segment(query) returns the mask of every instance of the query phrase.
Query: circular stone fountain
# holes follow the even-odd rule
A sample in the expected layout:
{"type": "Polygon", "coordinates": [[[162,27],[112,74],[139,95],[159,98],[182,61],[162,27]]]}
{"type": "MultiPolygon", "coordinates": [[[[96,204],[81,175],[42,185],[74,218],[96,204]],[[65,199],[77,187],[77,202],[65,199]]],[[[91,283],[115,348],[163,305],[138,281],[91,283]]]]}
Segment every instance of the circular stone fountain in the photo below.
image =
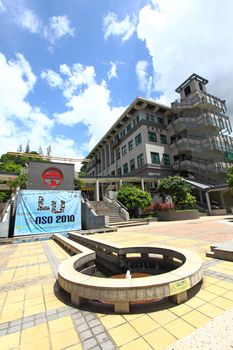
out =
{"type": "Polygon", "coordinates": [[[187,291],[201,281],[203,277],[202,260],[198,255],[186,249],[176,248],[165,246],[146,246],[128,247],[124,248],[99,240],[92,239],[76,234],[72,234],[72,238],[74,238],[86,246],[81,245],[71,240],[58,235],[54,235],[54,239],[71,251],[76,254],[60,264],[58,272],[58,284],[71,295],[71,299],[74,304],[79,305],[86,300],[97,300],[104,303],[109,303],[114,305],[115,312],[130,312],[130,304],[159,300],[169,296],[177,305],[187,300],[187,291]],[[95,266],[96,259],[110,267],[117,272],[117,267],[125,270],[135,262],[137,262],[139,268],[144,266],[143,273],[148,273],[144,263],[147,262],[150,276],[146,277],[132,278],[104,278],[92,276],[95,266]],[[161,266],[168,267],[166,272],[161,271],[161,266]],[[160,273],[156,275],[156,265],[160,273]],[[155,274],[150,273],[155,270],[155,274]]]}

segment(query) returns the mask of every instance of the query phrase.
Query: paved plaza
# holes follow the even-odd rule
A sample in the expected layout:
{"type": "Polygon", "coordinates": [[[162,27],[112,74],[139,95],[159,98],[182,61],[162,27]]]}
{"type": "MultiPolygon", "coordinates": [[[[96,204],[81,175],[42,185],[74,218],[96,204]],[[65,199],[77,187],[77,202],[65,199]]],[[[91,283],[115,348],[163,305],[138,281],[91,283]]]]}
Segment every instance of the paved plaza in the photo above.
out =
{"type": "Polygon", "coordinates": [[[56,282],[58,265],[70,255],[52,240],[47,240],[0,246],[0,275],[1,279],[0,290],[0,350],[18,349],[22,350],[47,349],[56,350],[61,349],[74,350],[85,349],[101,350],[119,349],[123,350],[172,349],[189,349],[220,350],[233,349],[233,262],[208,258],[204,255],[214,243],[225,242],[233,239],[233,216],[222,216],[220,217],[201,217],[200,219],[180,222],[153,222],[148,225],[121,229],[116,232],[96,235],[92,236],[125,246],[148,245],[156,243],[188,248],[196,252],[202,257],[204,265],[204,284],[196,287],[192,292],[188,301],[180,305],[176,305],[168,301],[162,303],[133,306],[131,314],[112,314],[112,307],[95,303],[85,305],[80,309],[72,305],[67,294],[60,289],[56,282]]]}

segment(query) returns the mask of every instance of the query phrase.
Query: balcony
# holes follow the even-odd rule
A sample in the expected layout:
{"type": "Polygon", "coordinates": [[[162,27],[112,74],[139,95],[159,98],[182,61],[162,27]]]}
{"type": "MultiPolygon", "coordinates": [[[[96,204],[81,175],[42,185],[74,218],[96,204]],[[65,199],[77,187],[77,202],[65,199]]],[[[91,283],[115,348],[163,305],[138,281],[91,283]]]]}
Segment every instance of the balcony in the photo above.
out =
{"type": "Polygon", "coordinates": [[[177,171],[188,171],[194,173],[198,173],[203,175],[207,172],[209,176],[211,174],[209,173],[216,174],[220,174],[226,173],[227,170],[230,165],[225,162],[221,161],[217,161],[213,162],[207,161],[200,159],[195,158],[191,160],[182,160],[176,161],[173,165],[173,169],[177,171]]]}
{"type": "Polygon", "coordinates": [[[200,135],[204,135],[208,132],[212,132],[215,134],[221,131],[230,134],[232,130],[230,124],[229,117],[221,114],[216,114],[207,112],[209,113],[202,113],[197,116],[186,116],[178,117],[173,123],[173,127],[175,132],[179,133],[184,130],[190,130],[194,133],[200,135]]]}
{"type": "Polygon", "coordinates": [[[186,98],[184,99],[174,101],[171,105],[172,110],[177,113],[183,110],[187,109],[191,109],[197,107],[202,108],[211,109],[217,112],[225,112],[226,110],[225,101],[207,93],[200,91],[195,91],[186,98]]]}

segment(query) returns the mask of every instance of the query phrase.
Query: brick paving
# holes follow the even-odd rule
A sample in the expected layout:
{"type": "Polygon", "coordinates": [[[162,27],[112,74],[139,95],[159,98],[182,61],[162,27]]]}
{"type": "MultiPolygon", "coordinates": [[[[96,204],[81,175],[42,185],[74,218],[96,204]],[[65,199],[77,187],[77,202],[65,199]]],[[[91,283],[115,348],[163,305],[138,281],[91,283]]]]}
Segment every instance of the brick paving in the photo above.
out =
{"type": "MultiPolygon", "coordinates": [[[[190,298],[185,304],[175,305],[168,301],[163,303],[133,306],[133,314],[126,314],[116,315],[111,313],[112,309],[107,306],[103,308],[87,305],[85,309],[79,309],[70,303],[69,297],[59,287],[56,282],[57,270],[59,263],[68,257],[67,253],[52,240],[32,242],[0,246],[0,276],[1,280],[0,291],[0,350],[21,349],[48,349],[52,350],[63,349],[90,349],[101,350],[119,349],[123,350],[148,349],[183,349],[187,348],[187,337],[194,349],[200,337],[197,332],[203,333],[202,329],[213,330],[216,324],[223,324],[218,319],[231,319],[231,309],[233,305],[233,263],[204,257],[211,244],[226,241],[233,238],[233,227],[232,216],[227,217],[204,217],[198,220],[167,223],[155,222],[145,226],[126,228],[113,233],[97,234],[98,238],[124,245],[147,244],[158,243],[189,248],[201,255],[204,265],[204,289],[199,286],[191,293],[190,298]]],[[[227,346],[220,349],[227,349],[233,346],[229,337],[227,346]]]]}

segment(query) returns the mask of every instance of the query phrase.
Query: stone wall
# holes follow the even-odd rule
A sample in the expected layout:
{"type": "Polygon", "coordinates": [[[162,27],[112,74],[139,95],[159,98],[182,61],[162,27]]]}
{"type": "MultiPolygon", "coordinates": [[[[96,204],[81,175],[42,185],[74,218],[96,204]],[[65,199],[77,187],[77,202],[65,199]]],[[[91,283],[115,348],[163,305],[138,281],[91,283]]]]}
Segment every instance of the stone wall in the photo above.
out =
{"type": "Polygon", "coordinates": [[[175,211],[174,210],[160,211],[159,210],[157,215],[159,220],[160,221],[171,221],[186,220],[197,219],[200,217],[199,212],[195,209],[191,210],[175,211]]]}

